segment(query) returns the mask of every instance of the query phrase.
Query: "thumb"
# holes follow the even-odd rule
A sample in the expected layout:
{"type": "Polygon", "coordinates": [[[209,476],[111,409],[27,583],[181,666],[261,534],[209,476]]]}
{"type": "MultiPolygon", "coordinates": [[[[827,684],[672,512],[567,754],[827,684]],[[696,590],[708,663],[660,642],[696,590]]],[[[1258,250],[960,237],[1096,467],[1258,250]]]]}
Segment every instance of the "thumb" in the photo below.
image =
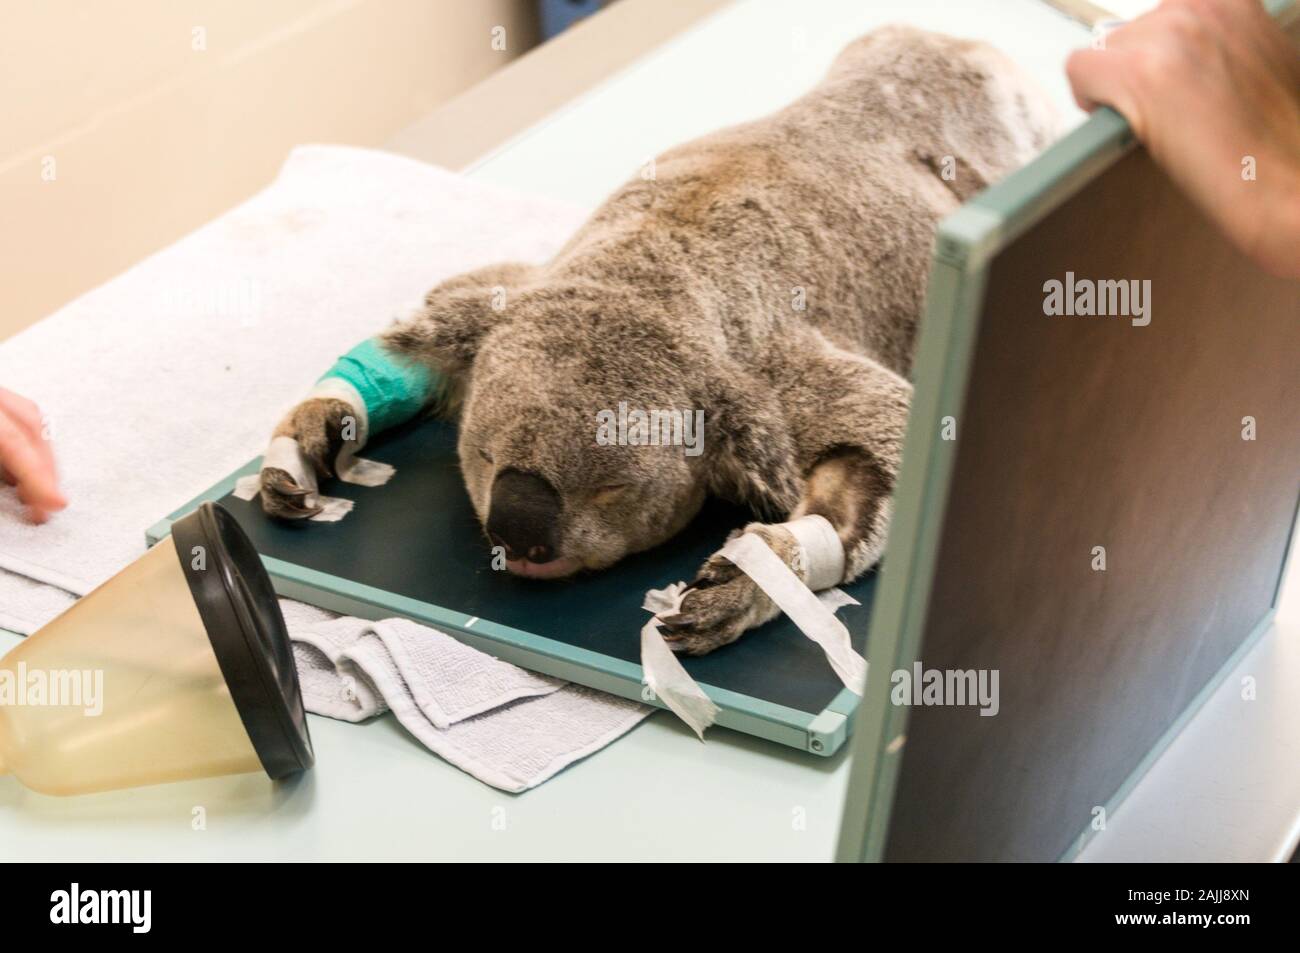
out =
{"type": "Polygon", "coordinates": [[[1110,106],[1125,117],[1140,137],[1142,132],[1140,112],[1124,78],[1126,65],[1122,54],[1115,51],[1086,48],[1074,51],[1066,61],[1066,71],[1076,103],[1081,109],[1090,112],[1103,105],[1110,106]]]}

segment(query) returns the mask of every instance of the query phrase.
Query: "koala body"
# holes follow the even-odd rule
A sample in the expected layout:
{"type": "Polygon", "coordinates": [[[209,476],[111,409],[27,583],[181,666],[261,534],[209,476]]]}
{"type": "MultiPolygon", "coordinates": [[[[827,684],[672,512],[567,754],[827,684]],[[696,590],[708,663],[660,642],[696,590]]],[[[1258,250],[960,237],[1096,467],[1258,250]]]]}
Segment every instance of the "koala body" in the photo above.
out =
{"type": "MultiPolygon", "coordinates": [[[[390,328],[380,339],[394,353],[432,366],[451,383],[444,409],[460,421],[460,458],[468,493],[491,541],[505,548],[510,570],[528,576],[557,577],[600,568],[671,538],[691,520],[710,493],[745,504],[763,521],[821,514],[835,527],[846,552],[845,581],[869,569],[883,553],[910,400],[909,374],[936,223],[968,197],[1033,157],[1055,134],[1056,116],[1043,94],[1007,59],[988,46],[903,27],[887,27],[849,44],[816,89],[770,117],[716,132],[665,153],[608,199],[557,255],[544,265],[501,264],[456,277],[430,290],[422,314],[390,328]],[[600,421],[622,406],[665,415],[702,415],[703,433],[694,453],[675,443],[603,440],[600,421]]],[[[716,554],[706,562],[666,629],[677,650],[699,654],[727,643],[779,611],[748,578],[716,554]]],[[[325,476],[339,447],[340,403],[316,398],[294,408],[275,433],[292,436],[325,476]]],[[[302,516],[301,495],[286,474],[263,471],[263,504],[272,515],[302,516]]],[[[748,525],[803,577],[794,536],[771,521],[748,525]]]]}

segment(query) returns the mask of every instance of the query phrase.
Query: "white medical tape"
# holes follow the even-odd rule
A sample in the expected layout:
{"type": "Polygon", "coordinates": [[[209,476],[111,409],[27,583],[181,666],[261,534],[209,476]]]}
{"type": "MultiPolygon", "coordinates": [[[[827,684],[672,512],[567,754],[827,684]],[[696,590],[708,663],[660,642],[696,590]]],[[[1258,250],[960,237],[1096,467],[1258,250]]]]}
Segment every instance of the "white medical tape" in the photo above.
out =
{"type": "Polygon", "coordinates": [[[325,377],[316,383],[308,394],[306,399],[335,399],[349,405],[356,420],[356,438],[352,442],[357,450],[365,444],[368,438],[369,418],[367,408],[361,395],[351,383],[339,377],[325,377]]]}
{"type": "MultiPolygon", "coordinates": [[[[775,571],[766,559],[749,554],[750,542],[733,548],[734,560],[728,550],[736,540],[724,547],[722,553],[750,576],[791,618],[803,633],[822,647],[836,672],[849,688],[860,694],[865,683],[866,661],[852,649],[847,630],[833,613],[842,606],[861,604],[842,589],[832,588],[813,594],[756,535],[746,534],[780,569],[775,571]],[[795,606],[795,614],[788,611],[787,605],[795,606]],[[794,592],[794,598],[789,597],[787,589],[794,592]],[[805,603],[812,599],[812,608],[805,603]]],[[[642,607],[654,615],[641,629],[641,661],[644,679],[655,695],[702,739],[704,730],[715,722],[719,709],[689,675],[660,630],[660,619],[678,613],[686,590],[685,582],[677,582],[666,588],[647,591],[642,607]]]]}
{"type": "Polygon", "coordinates": [[[263,456],[261,469],[275,468],[286,472],[298,486],[314,494],[318,488],[314,467],[306,457],[297,441],[293,438],[286,436],[278,436],[273,438],[263,456]]]}
{"type": "Polygon", "coordinates": [[[304,502],[308,507],[319,506],[321,511],[309,517],[312,521],[333,522],[342,519],[353,507],[353,501],[345,499],[319,495],[314,468],[302,452],[296,440],[285,435],[273,438],[264,455],[259,473],[245,476],[237,479],[233,494],[238,499],[251,500],[257,496],[261,488],[261,469],[274,468],[285,471],[299,487],[308,490],[304,502]]]}
{"type": "Polygon", "coordinates": [[[238,478],[231,494],[239,500],[251,501],[259,494],[261,486],[260,472],[238,478]]]}
{"type": "Polygon", "coordinates": [[[856,694],[862,694],[866,676],[866,661],[852,646],[847,628],[813,592],[757,534],[742,533],[725,544],[719,554],[737,566],[777,605],[806,636],[822,647],[832,667],[845,685],[856,694]]]}
{"type": "Polygon", "coordinates": [[[687,672],[660,632],[660,616],[675,614],[679,609],[686,583],[678,582],[664,589],[647,591],[643,607],[654,614],[641,630],[641,660],[645,682],[658,698],[693,730],[702,741],[704,729],[713,724],[720,709],[699,687],[687,672]]]}
{"type": "Polygon", "coordinates": [[[817,592],[817,599],[833,613],[840,608],[849,605],[860,605],[861,603],[842,589],[832,588],[817,592]]]}
{"type": "Polygon", "coordinates": [[[346,483],[368,487],[385,485],[395,473],[395,467],[386,463],[353,456],[342,450],[336,459],[335,470],[338,479],[346,483]]]}
{"type": "Polygon", "coordinates": [[[806,587],[815,592],[831,588],[842,582],[845,570],[845,556],[843,546],[834,527],[825,517],[818,515],[809,515],[778,525],[791,533],[803,551],[803,560],[806,571],[806,587]]]}
{"type": "Polygon", "coordinates": [[[313,504],[321,507],[321,511],[307,518],[312,521],[333,522],[341,520],[354,506],[353,501],[347,499],[323,496],[316,496],[313,504]]]}
{"type": "Polygon", "coordinates": [[[327,377],[316,383],[307,398],[327,398],[339,400],[349,405],[353,412],[356,428],[355,438],[344,442],[336,457],[334,470],[338,479],[346,483],[369,487],[379,486],[388,482],[395,473],[395,468],[388,464],[358,457],[356,453],[365,445],[368,439],[369,418],[367,408],[360,394],[351,383],[339,377],[327,377]]]}

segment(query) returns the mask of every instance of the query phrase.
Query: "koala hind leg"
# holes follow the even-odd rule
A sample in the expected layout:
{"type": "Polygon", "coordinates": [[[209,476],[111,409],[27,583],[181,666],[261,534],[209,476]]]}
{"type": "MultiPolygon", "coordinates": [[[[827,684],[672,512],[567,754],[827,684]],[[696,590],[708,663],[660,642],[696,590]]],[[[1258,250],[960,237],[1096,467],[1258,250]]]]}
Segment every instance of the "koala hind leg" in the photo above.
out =
{"type": "Polygon", "coordinates": [[[870,452],[862,447],[843,445],[828,450],[808,475],[806,493],[791,518],[795,519],[806,515],[819,515],[827,519],[836,529],[845,550],[846,565],[845,582],[854,579],[879,561],[883,553],[892,507],[891,497],[896,476],[870,452]]]}
{"type": "MultiPolygon", "coordinates": [[[[873,360],[829,347],[799,361],[800,373],[782,374],[781,401],[790,411],[791,429],[797,436],[805,477],[804,493],[789,519],[810,515],[823,516],[835,529],[845,553],[844,583],[859,577],[879,560],[884,548],[892,508],[891,497],[897,478],[911,393],[909,382],[873,360]],[[812,380],[821,396],[802,392],[812,380]]],[[[663,620],[665,639],[682,654],[701,655],[738,639],[746,631],[773,619],[780,611],[760,587],[719,552],[705,561],[683,598],[679,613],[663,620]]],[[[809,579],[808,569],[794,535],[783,524],[750,523],[742,532],[757,534],[803,582],[809,579]]]]}
{"type": "MultiPolygon", "coordinates": [[[[827,454],[808,474],[805,495],[791,518],[820,514],[834,526],[845,548],[846,572],[843,582],[855,578],[879,560],[888,526],[892,481],[869,452],[857,447],[838,447],[827,454]]],[[[706,560],[684,598],[680,613],[663,620],[666,640],[683,654],[700,655],[736,640],[747,630],[775,618],[781,610],[743,571],[718,553],[706,560]]],[[[808,568],[799,558],[798,546],[792,533],[780,524],[750,523],[742,531],[757,534],[805,582],[808,568]]]]}

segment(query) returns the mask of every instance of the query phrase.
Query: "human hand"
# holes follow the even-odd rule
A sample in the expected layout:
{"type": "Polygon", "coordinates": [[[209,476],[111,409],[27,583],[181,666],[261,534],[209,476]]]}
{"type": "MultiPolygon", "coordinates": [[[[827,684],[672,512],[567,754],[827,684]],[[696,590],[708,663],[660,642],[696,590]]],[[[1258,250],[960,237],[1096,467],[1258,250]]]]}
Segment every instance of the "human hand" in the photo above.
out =
{"type": "Polygon", "coordinates": [[[1273,274],[1300,278],[1300,53],[1257,0],[1166,0],[1157,8],[1105,36],[1104,48],[1077,50],[1067,62],[1067,73],[1079,106],[1090,111],[1103,103],[1121,112],[1153,157],[1240,249],[1273,274]]]}
{"type": "Polygon", "coordinates": [[[34,522],[44,522],[52,512],[63,509],[67,501],[58,489],[56,469],[51,445],[45,437],[40,411],[32,401],[4,388],[0,388],[0,471],[6,482],[17,487],[19,497],[27,506],[29,515],[34,522]]]}

